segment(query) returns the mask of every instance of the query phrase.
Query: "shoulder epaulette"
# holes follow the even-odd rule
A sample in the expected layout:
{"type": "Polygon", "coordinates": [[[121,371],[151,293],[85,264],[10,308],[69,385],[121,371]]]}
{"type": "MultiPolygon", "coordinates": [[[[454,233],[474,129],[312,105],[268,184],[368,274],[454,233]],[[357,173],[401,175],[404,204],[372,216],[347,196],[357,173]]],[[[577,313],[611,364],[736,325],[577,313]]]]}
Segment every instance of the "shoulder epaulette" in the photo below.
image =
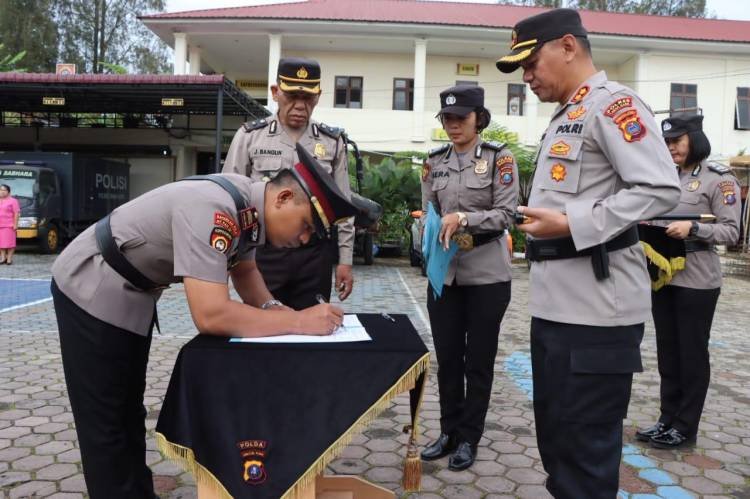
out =
{"type": "Polygon", "coordinates": [[[265,119],[256,120],[251,122],[247,122],[243,123],[243,127],[245,132],[249,132],[266,127],[270,123],[265,119]]]}
{"type": "Polygon", "coordinates": [[[344,132],[344,128],[332,127],[322,123],[317,124],[319,131],[334,139],[339,139],[344,132]]]}
{"type": "Polygon", "coordinates": [[[481,146],[484,148],[490,149],[498,152],[505,148],[506,147],[506,143],[500,143],[496,142],[492,141],[494,142],[482,142],[481,146]]]}
{"type": "Polygon", "coordinates": [[[431,157],[441,154],[447,151],[451,146],[451,144],[444,144],[444,145],[434,148],[428,152],[428,156],[431,157]]]}
{"type": "Polygon", "coordinates": [[[712,162],[708,162],[708,167],[710,170],[722,175],[733,172],[731,168],[726,166],[719,163],[712,162]]]}

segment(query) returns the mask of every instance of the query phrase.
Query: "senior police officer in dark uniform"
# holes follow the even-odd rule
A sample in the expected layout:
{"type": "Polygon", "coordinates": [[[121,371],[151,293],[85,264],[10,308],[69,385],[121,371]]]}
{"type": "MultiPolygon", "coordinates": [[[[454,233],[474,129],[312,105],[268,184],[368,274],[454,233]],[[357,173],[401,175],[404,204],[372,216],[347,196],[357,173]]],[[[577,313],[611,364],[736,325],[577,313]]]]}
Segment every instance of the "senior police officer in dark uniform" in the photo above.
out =
{"type": "Polygon", "coordinates": [[[712,214],[716,216],[716,223],[680,220],[669,223],[655,222],[666,227],[666,236],[684,241],[686,260],[683,269],[677,272],[667,285],[653,292],[652,298],[659,370],[661,379],[659,420],[652,427],[636,432],[636,438],[659,448],[675,448],[695,442],[702,411],[710,380],[709,340],[713,316],[721,288],[722,277],[720,259],[715,250],[714,244],[734,244],[738,241],[741,213],[739,184],[729,168],[707,160],[711,150],[709,142],[702,129],[703,115],[692,114],[672,117],[662,121],[662,134],[667,143],[674,162],[678,167],[682,194],[674,215],[693,215],[712,214]]]}
{"type": "MultiPolygon", "coordinates": [[[[244,124],[237,132],[231,144],[222,171],[246,175],[255,181],[272,179],[281,171],[292,167],[297,161],[295,144],[299,144],[312,154],[333,178],[343,194],[350,196],[346,145],[341,130],[313,121],[311,117],[320,96],[320,65],[314,60],[298,58],[284,58],[279,61],[276,84],[270,87],[273,97],[279,108],[274,117],[244,124]]],[[[332,243],[315,238],[308,244],[296,249],[258,248],[257,264],[275,298],[295,309],[301,309],[317,303],[316,294],[330,298],[332,268],[337,254],[335,289],[340,299],[345,300],[351,292],[353,284],[352,266],[354,233],[353,220],[338,225],[337,236],[332,243]]]]}
{"type": "Polygon", "coordinates": [[[484,89],[476,86],[455,86],[440,93],[440,120],[452,143],[431,151],[423,169],[422,182],[422,203],[425,214],[429,202],[443,218],[439,237],[446,247],[453,238],[461,248],[450,262],[441,295],[438,299],[429,285],[427,305],[438,364],[438,379],[441,415],[441,435],[421,453],[423,460],[434,460],[450,454],[449,469],[457,471],[470,467],[474,462],[490,400],[500,324],[510,299],[511,284],[510,257],[504,232],[513,222],[513,214],[518,201],[517,167],[513,155],[505,145],[482,141],[479,133],[490,124],[490,113],[484,106],[484,89]]]}
{"type": "Polygon", "coordinates": [[[317,335],[330,333],[344,320],[341,308],[325,303],[298,312],[278,304],[269,293],[253,261],[255,249],[267,243],[279,247],[294,247],[307,243],[314,232],[325,238],[334,222],[355,215],[355,211],[324,169],[302,150],[301,163],[269,183],[254,183],[246,177],[234,174],[193,178],[159,187],[114,210],[112,214],[83,232],[62,252],[53,265],[52,293],[58,322],[64,372],[79,441],[83,470],[90,498],[125,499],[154,497],[152,475],[145,461],[145,411],[143,402],[152,328],[157,321],[155,307],[164,287],[182,281],[194,323],[201,334],[244,336],[265,336],[294,332],[317,335]],[[229,299],[228,275],[244,303],[229,299]]]}
{"type": "Polygon", "coordinates": [[[622,442],[622,423],[629,401],[633,373],[642,370],[639,347],[650,308],[649,279],[635,224],[674,209],[679,199],[678,178],[649,108],[632,90],[609,80],[593,64],[587,34],[576,10],[556,9],[525,19],[514,27],[510,53],[499,59],[496,67],[506,74],[522,67],[524,80],[541,101],[558,103],[540,145],[528,207],[519,207],[528,220],[518,227],[528,234],[527,255],[532,262],[530,280],[531,344],[535,418],[540,455],[549,477],[546,486],[555,498],[614,498],[617,494],[622,442]]]}

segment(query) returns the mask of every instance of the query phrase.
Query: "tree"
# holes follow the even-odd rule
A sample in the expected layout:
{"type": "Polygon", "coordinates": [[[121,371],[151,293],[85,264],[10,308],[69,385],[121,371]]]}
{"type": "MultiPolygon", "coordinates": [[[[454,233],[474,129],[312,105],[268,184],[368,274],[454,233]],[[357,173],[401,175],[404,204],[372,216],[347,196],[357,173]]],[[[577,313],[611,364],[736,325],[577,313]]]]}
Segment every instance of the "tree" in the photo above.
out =
{"type": "Polygon", "coordinates": [[[34,72],[49,72],[54,70],[57,59],[58,32],[54,17],[54,6],[55,0],[0,0],[0,42],[4,44],[7,51],[12,54],[25,53],[23,64],[27,71],[34,72]]]}
{"type": "Polygon", "coordinates": [[[2,55],[5,51],[4,45],[0,42],[0,72],[26,72],[26,68],[19,68],[16,66],[21,59],[23,59],[26,54],[25,51],[20,52],[15,54],[11,53],[6,55],[2,55]]]}
{"type": "Polygon", "coordinates": [[[670,16],[703,18],[707,16],[706,0],[516,0],[512,2],[503,2],[519,5],[546,7],[564,7],[600,11],[670,16]]]}
{"type": "Polygon", "coordinates": [[[59,21],[60,31],[60,57],[66,62],[77,63],[79,71],[99,73],[114,66],[123,66],[134,72],[160,73],[170,71],[166,46],[136,18],[139,14],[164,11],[166,0],[58,0],[56,16],[59,21]]]}

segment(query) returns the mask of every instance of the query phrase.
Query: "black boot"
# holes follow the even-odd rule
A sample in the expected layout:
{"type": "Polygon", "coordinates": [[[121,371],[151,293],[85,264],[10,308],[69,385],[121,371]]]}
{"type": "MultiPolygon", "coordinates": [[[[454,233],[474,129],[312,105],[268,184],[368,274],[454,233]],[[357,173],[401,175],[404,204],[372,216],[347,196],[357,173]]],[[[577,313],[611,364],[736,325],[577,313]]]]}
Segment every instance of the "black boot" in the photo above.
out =
{"type": "Polygon", "coordinates": [[[640,441],[645,442],[649,442],[651,438],[662,434],[669,429],[666,425],[661,422],[657,422],[652,426],[646,429],[638,430],[635,434],[635,438],[640,441]]]}
{"type": "Polygon", "coordinates": [[[476,447],[471,446],[468,442],[461,442],[458,446],[454,454],[449,458],[449,469],[455,471],[460,471],[469,468],[474,463],[476,452],[476,447]]]}
{"type": "Polygon", "coordinates": [[[441,433],[438,439],[428,445],[421,453],[421,458],[426,461],[436,460],[450,454],[456,447],[456,442],[454,438],[448,435],[441,433]]]}
{"type": "Polygon", "coordinates": [[[683,434],[674,428],[670,428],[662,434],[655,436],[650,439],[650,443],[652,447],[663,449],[673,449],[694,444],[696,440],[696,436],[689,437],[683,434]]]}

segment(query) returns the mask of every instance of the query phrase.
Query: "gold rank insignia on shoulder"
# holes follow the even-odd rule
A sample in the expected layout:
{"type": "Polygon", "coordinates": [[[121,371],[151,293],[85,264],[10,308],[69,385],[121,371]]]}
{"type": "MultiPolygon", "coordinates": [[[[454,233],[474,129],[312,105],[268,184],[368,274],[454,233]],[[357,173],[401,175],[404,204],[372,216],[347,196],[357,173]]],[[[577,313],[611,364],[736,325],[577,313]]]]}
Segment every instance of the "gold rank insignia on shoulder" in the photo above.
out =
{"type": "Polygon", "coordinates": [[[315,147],[314,148],[314,155],[319,159],[326,155],[326,149],[323,143],[316,143],[315,147]]]}
{"type": "Polygon", "coordinates": [[[459,249],[463,251],[467,251],[473,249],[473,238],[471,234],[464,232],[458,232],[460,233],[455,233],[451,236],[451,240],[456,243],[459,249]]]}
{"type": "Polygon", "coordinates": [[[474,170],[475,174],[479,175],[483,175],[487,173],[488,169],[488,163],[486,159],[480,159],[476,161],[474,170]]]}

